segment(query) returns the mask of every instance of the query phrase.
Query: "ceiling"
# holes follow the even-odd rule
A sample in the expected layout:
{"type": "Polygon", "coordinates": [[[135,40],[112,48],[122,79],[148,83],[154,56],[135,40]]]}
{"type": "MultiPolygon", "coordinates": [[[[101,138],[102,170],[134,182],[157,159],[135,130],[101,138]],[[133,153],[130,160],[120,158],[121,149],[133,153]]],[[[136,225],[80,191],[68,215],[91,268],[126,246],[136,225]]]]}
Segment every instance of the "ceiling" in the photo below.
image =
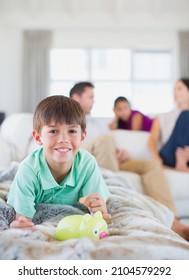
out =
{"type": "Polygon", "coordinates": [[[110,27],[113,22],[123,26],[140,25],[142,21],[147,25],[150,26],[153,20],[154,26],[157,20],[159,25],[165,26],[168,24],[169,27],[178,25],[180,27],[186,26],[189,27],[189,0],[0,0],[0,21],[4,24],[12,24],[12,25],[20,23],[23,18],[30,25],[32,21],[35,17],[36,23],[44,21],[44,26],[49,25],[53,26],[53,24],[65,26],[75,26],[76,27],[81,25],[94,26],[103,25],[104,21],[108,23],[110,27]]]}
{"type": "Polygon", "coordinates": [[[76,13],[80,14],[87,13],[103,13],[107,14],[109,13],[113,14],[120,13],[126,14],[131,13],[157,13],[161,14],[180,13],[189,13],[189,0],[94,0],[31,0],[0,0],[0,12],[3,13],[42,13],[76,13]]]}

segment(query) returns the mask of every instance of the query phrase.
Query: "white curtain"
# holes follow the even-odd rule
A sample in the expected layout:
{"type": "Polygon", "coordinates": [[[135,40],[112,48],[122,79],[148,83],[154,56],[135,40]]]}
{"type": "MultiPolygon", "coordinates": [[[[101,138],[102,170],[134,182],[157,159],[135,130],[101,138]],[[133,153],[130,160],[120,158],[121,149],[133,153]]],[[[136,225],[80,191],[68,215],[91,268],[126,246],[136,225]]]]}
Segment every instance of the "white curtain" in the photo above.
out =
{"type": "Polygon", "coordinates": [[[38,102],[47,96],[49,91],[49,74],[50,70],[49,66],[49,56],[51,45],[51,31],[24,31],[23,34],[23,100],[23,108],[22,108],[24,112],[33,112],[38,102]]]}
{"type": "Polygon", "coordinates": [[[180,77],[184,77],[189,78],[189,31],[180,31],[179,34],[179,40],[180,58],[180,77]]]}

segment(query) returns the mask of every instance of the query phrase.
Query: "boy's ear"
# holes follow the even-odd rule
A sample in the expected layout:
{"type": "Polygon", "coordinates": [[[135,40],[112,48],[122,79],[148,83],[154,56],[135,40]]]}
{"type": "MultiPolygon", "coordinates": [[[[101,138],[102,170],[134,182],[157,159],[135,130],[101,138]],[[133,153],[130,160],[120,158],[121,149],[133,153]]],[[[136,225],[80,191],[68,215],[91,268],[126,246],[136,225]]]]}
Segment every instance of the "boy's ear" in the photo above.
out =
{"type": "Polygon", "coordinates": [[[42,145],[42,143],[40,135],[36,130],[33,130],[32,135],[35,141],[38,145],[42,145]]]}
{"type": "Polygon", "coordinates": [[[82,144],[85,138],[87,133],[86,130],[82,133],[81,138],[81,144],[82,144]]]}

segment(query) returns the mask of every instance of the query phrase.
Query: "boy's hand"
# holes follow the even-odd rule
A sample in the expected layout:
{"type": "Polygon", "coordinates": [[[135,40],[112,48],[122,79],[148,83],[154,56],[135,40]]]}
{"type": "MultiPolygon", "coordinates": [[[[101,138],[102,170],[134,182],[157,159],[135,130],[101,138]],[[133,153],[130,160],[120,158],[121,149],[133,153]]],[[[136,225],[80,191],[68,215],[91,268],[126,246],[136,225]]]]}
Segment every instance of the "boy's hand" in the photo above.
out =
{"type": "Polygon", "coordinates": [[[10,228],[26,229],[27,230],[35,230],[35,228],[34,223],[30,220],[32,219],[29,219],[23,216],[16,214],[16,220],[14,221],[10,224],[10,228]]]}
{"type": "Polygon", "coordinates": [[[80,198],[79,202],[84,204],[87,208],[88,207],[91,212],[94,213],[98,211],[101,211],[104,219],[107,220],[111,219],[111,215],[107,212],[106,204],[103,199],[102,199],[98,193],[94,193],[94,194],[87,195],[86,197],[82,198],[80,198]]]}

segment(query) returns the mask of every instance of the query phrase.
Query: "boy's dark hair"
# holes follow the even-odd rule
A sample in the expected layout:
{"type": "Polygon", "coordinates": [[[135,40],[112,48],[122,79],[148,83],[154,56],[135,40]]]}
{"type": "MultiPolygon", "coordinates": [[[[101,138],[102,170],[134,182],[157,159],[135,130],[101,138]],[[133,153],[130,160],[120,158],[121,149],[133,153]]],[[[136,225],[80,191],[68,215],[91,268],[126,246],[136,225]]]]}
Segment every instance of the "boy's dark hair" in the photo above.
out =
{"type": "Polygon", "coordinates": [[[124,102],[122,101],[127,102],[130,104],[127,98],[123,97],[124,96],[119,96],[119,97],[115,99],[114,103],[114,107],[120,102],[124,102]]]}
{"type": "Polygon", "coordinates": [[[185,85],[188,89],[189,91],[189,79],[184,77],[182,78],[180,78],[179,81],[181,81],[184,85],[185,83],[185,85]]]}
{"type": "Polygon", "coordinates": [[[77,95],[81,96],[83,92],[84,92],[86,87],[94,88],[94,86],[91,82],[87,82],[88,81],[84,82],[81,82],[77,83],[72,87],[70,91],[69,96],[72,97],[74,93],[79,94],[77,95]]]}
{"type": "Polygon", "coordinates": [[[71,98],[60,95],[54,95],[56,96],[51,96],[44,99],[38,104],[35,110],[34,116],[33,119],[33,129],[38,131],[39,133],[44,125],[48,125],[53,122],[58,123],[73,124],[80,125],[81,127],[82,132],[84,132],[86,128],[86,120],[85,115],[79,103],[72,99],[71,98]]]}

